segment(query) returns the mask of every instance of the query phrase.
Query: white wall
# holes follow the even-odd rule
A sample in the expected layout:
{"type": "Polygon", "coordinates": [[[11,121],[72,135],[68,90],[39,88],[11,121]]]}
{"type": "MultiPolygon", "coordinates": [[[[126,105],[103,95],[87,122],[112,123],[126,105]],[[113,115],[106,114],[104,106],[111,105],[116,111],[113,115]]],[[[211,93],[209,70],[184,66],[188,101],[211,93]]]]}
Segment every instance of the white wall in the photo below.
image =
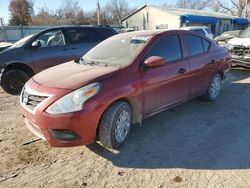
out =
{"type": "Polygon", "coordinates": [[[175,29],[180,27],[180,17],[181,16],[170,13],[167,12],[154,7],[149,7],[149,22],[148,29],[157,29],[157,26],[163,25],[161,26],[166,26],[168,27],[164,29],[175,29]]]}
{"type": "Polygon", "coordinates": [[[180,26],[180,16],[168,13],[165,11],[149,6],[144,8],[122,22],[122,25],[125,27],[133,27],[137,30],[152,30],[157,29],[157,25],[159,27],[166,27],[169,29],[179,28],[180,26]]]}
{"type": "Polygon", "coordinates": [[[135,30],[143,30],[147,29],[147,17],[148,7],[145,7],[145,8],[137,12],[128,18],[124,21],[122,22],[122,26],[127,27],[135,28],[135,30]]]}

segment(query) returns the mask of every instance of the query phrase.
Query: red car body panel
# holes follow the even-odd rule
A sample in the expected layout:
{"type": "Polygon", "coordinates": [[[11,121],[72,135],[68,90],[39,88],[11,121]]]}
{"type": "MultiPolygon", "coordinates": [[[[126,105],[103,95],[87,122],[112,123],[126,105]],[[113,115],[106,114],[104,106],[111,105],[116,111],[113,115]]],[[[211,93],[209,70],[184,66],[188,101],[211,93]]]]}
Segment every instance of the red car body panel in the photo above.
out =
{"type": "MultiPolygon", "coordinates": [[[[186,47],[182,34],[191,32],[185,31],[174,30],[176,31],[129,33],[132,35],[139,35],[152,36],[151,40],[129,66],[123,68],[111,67],[86,66],[73,63],[67,63],[45,71],[37,75],[24,86],[41,93],[46,93],[51,96],[46,102],[33,113],[28,110],[22,104],[22,113],[25,118],[41,131],[47,141],[53,146],[74,146],[93,143],[96,138],[96,133],[101,118],[106,109],[114,102],[118,100],[126,100],[130,105],[133,112],[133,123],[141,123],[142,120],[167,108],[203,94],[208,87],[211,79],[215,73],[219,73],[223,76],[225,72],[229,69],[231,60],[230,55],[227,51],[219,47],[212,40],[209,52],[198,55],[189,58],[186,47]],[[172,33],[179,34],[181,41],[183,55],[183,59],[159,67],[140,69],[147,50],[162,36],[167,35],[172,33]],[[57,100],[71,91],[95,82],[100,82],[102,86],[101,91],[95,96],[86,102],[82,111],[57,115],[52,115],[45,112],[48,107],[57,100]],[[74,131],[80,136],[80,139],[72,141],[65,141],[59,140],[53,137],[48,130],[52,128],[57,129],[68,129],[74,131]]],[[[197,34],[192,34],[197,36],[204,37],[197,34]]]]}

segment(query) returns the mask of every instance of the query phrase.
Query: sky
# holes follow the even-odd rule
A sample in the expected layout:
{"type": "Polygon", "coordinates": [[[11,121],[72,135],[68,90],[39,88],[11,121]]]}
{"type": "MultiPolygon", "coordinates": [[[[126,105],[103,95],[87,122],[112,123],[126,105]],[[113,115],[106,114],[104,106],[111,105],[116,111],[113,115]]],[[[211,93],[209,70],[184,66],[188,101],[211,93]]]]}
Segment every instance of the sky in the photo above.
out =
{"type": "MultiPolygon", "coordinates": [[[[171,4],[177,1],[175,0],[126,0],[130,7],[141,7],[146,4],[155,5],[162,5],[160,4],[167,3],[171,4]]],[[[32,0],[34,4],[34,10],[36,14],[38,10],[38,9],[42,7],[47,7],[50,9],[54,9],[58,8],[62,4],[62,0],[32,0]]],[[[9,7],[10,0],[0,0],[0,17],[3,18],[4,18],[4,23],[7,24],[9,19],[9,11],[8,7],[9,7]]],[[[83,10],[88,11],[92,10],[96,8],[96,0],[78,0],[79,4],[83,9],[83,10]]],[[[99,0],[100,5],[101,7],[105,5],[105,4],[109,2],[109,0],[99,0]]]]}

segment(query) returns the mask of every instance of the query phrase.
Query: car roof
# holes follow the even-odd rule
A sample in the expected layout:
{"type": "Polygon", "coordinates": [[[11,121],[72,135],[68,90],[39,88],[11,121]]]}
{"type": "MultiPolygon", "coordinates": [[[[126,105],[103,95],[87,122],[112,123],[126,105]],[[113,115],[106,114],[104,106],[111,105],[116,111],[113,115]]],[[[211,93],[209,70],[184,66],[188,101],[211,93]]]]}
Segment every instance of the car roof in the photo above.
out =
{"type": "Polygon", "coordinates": [[[153,37],[157,35],[160,35],[166,33],[188,33],[195,34],[200,36],[200,35],[188,30],[174,29],[159,29],[157,30],[149,30],[137,31],[121,33],[119,35],[135,37],[136,36],[153,37]]]}

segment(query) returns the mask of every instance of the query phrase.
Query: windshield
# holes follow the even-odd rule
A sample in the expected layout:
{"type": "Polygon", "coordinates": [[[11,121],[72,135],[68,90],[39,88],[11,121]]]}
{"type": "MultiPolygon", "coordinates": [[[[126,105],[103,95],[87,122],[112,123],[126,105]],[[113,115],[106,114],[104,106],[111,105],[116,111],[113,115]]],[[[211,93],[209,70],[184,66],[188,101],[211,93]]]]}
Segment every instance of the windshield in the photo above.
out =
{"type": "Polygon", "coordinates": [[[17,48],[23,46],[26,42],[26,41],[30,39],[33,35],[29,35],[19,40],[10,47],[11,48],[17,48]]]}
{"type": "Polygon", "coordinates": [[[82,63],[95,64],[103,64],[106,66],[119,66],[123,67],[129,65],[139,53],[146,45],[151,37],[145,36],[134,36],[127,34],[119,34],[112,37],[111,37],[99,44],[82,57],[81,61],[82,63]]]}
{"type": "Polygon", "coordinates": [[[250,28],[248,28],[243,31],[242,32],[239,36],[239,38],[250,38],[250,28]]]}

